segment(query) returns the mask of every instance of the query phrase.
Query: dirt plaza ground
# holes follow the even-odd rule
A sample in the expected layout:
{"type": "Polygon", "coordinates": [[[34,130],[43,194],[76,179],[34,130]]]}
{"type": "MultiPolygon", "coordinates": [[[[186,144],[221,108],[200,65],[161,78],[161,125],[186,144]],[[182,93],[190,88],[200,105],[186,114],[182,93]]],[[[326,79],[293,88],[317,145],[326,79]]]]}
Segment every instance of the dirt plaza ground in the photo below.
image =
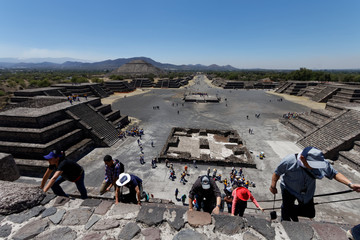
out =
{"type": "MultiPolygon", "coordinates": [[[[175,199],[174,192],[177,187],[180,191],[179,195],[188,194],[193,182],[201,175],[206,174],[208,167],[217,169],[218,174],[228,178],[231,170],[231,166],[226,167],[212,166],[198,164],[198,168],[194,168],[192,163],[187,164],[189,168],[189,174],[186,185],[179,182],[181,173],[184,168],[185,164],[175,163],[174,168],[178,177],[174,182],[169,179],[169,170],[164,163],[159,163],[155,169],[151,168],[151,159],[157,157],[165,143],[172,127],[208,129],[236,130],[242,138],[246,146],[253,154],[257,168],[243,168],[246,179],[256,183],[256,187],[250,189],[263,208],[272,208],[272,202],[261,202],[261,200],[272,200],[273,196],[269,189],[272,173],[282,158],[288,154],[298,153],[301,149],[295,143],[299,136],[286,129],[279,121],[283,114],[290,112],[310,112],[310,108],[324,108],[324,104],[315,103],[305,98],[291,97],[275,94],[271,91],[263,90],[227,90],[213,87],[204,75],[197,75],[188,87],[177,89],[140,89],[135,93],[117,94],[101,101],[105,103],[111,103],[114,110],[120,110],[122,115],[128,115],[133,118],[139,127],[144,129],[145,133],[141,140],[144,148],[145,164],[139,165],[140,150],[136,137],[129,137],[118,142],[110,148],[97,148],[79,161],[85,170],[85,186],[95,191],[99,188],[104,176],[104,167],[103,158],[107,153],[124,163],[126,172],[137,175],[143,180],[144,190],[155,196],[153,197],[172,200],[176,204],[182,204],[175,199]],[[184,103],[183,96],[190,92],[203,92],[221,97],[220,103],[184,103]],[[265,152],[265,158],[260,160],[258,156],[261,151],[265,152]],[[159,110],[154,110],[153,106],[159,106],[159,110]],[[253,129],[253,134],[249,134],[249,128],[253,129]],[[255,114],[260,114],[259,118],[255,118],[255,114]],[[150,146],[152,140],[155,147],[150,146]],[[283,97],[283,101],[277,100],[283,97]]],[[[316,206],[317,213],[316,220],[322,221],[356,224],[360,223],[360,215],[357,210],[360,200],[346,201],[338,201],[360,197],[358,193],[350,193],[345,195],[339,195],[317,198],[314,202],[321,203],[316,206]]],[[[317,181],[316,194],[328,193],[347,190],[347,187],[333,180],[324,179],[317,181]]],[[[360,174],[342,163],[335,162],[334,167],[354,182],[360,183],[360,174]]],[[[63,183],[64,190],[70,192],[76,190],[73,183],[63,183]]],[[[246,213],[255,213],[253,204],[249,203],[246,213]]],[[[27,179],[23,177],[23,181],[38,183],[41,179],[27,179]]],[[[219,183],[219,188],[223,190],[223,185],[219,183]]],[[[280,207],[280,202],[276,202],[276,207],[280,207]]],[[[281,194],[277,194],[276,198],[281,198],[281,194]]],[[[264,213],[269,215],[270,210],[264,213]]]]}

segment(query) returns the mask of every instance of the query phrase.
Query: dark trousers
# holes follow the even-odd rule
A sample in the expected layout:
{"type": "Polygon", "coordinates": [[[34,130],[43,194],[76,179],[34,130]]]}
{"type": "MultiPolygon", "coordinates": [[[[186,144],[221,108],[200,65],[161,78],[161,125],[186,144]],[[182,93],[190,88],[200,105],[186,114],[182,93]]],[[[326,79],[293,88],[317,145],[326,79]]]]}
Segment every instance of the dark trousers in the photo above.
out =
{"type": "Polygon", "coordinates": [[[298,216],[301,216],[310,218],[314,218],[315,216],[315,210],[313,198],[307,203],[306,204],[299,201],[298,200],[298,205],[295,205],[295,203],[296,197],[291,194],[285,189],[282,192],[282,200],[283,200],[281,208],[281,220],[284,221],[291,221],[298,222],[298,216]]]}
{"type": "MultiPolygon", "coordinates": [[[[63,190],[60,185],[61,183],[65,181],[65,179],[61,176],[59,176],[56,180],[51,188],[55,195],[60,196],[69,197],[63,190]]],[[[80,193],[82,199],[86,199],[87,197],[87,191],[84,184],[84,171],[81,175],[80,179],[75,182],[76,186],[80,193]]]]}
{"type": "Polygon", "coordinates": [[[216,199],[214,198],[209,198],[204,199],[204,197],[196,196],[195,197],[197,205],[197,211],[200,211],[202,208],[204,212],[212,213],[213,210],[216,206],[216,199]]]}
{"type": "Polygon", "coordinates": [[[243,216],[244,212],[247,207],[247,201],[238,200],[236,206],[235,205],[235,210],[234,214],[235,216],[239,215],[241,217],[243,216]]]}

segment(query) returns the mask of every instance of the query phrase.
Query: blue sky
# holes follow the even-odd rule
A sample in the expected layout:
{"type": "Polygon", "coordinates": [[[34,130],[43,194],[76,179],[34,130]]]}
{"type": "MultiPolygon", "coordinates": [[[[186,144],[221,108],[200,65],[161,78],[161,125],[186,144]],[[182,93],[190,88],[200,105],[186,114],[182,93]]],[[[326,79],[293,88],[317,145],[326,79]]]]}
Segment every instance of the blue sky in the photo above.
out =
{"type": "Polygon", "coordinates": [[[151,58],[159,62],[177,64],[231,65],[238,68],[296,69],[303,67],[314,69],[335,68],[360,68],[360,0],[337,1],[339,0],[304,0],[300,1],[284,0],[190,0],[157,0],[151,1],[107,0],[101,1],[83,0],[1,0],[0,5],[0,58],[10,57],[23,58],[68,57],[92,61],[143,56],[151,58]]]}

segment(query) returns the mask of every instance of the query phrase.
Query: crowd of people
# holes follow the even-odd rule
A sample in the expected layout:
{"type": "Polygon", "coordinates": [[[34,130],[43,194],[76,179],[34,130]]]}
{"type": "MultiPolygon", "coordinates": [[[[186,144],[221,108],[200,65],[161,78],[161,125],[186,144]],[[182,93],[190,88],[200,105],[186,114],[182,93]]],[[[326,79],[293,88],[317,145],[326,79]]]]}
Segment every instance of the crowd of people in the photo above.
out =
{"type": "Polygon", "coordinates": [[[288,119],[295,119],[299,117],[301,115],[308,115],[308,112],[299,112],[301,113],[295,112],[289,112],[285,114],[283,114],[283,118],[288,119]]]}

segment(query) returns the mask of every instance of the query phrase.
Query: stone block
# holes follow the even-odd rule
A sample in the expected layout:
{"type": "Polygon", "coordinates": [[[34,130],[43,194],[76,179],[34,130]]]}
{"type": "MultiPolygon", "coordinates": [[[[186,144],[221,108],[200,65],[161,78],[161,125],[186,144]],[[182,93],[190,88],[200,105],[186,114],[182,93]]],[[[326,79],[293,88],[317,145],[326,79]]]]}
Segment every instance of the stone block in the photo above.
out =
{"type": "Polygon", "coordinates": [[[66,203],[70,201],[70,198],[61,196],[58,196],[55,201],[53,205],[55,207],[62,206],[66,203]]]}
{"type": "Polygon", "coordinates": [[[315,229],[321,240],[322,239],[347,239],[345,231],[344,231],[339,227],[333,224],[326,224],[314,223],[310,225],[315,229]]]}
{"type": "Polygon", "coordinates": [[[57,195],[48,193],[44,196],[46,197],[41,201],[41,205],[44,205],[50,202],[50,201],[56,197],[56,196],[57,195]]]}
{"type": "Polygon", "coordinates": [[[56,212],[57,213],[53,215],[48,218],[50,219],[52,223],[56,225],[60,223],[66,211],[64,209],[60,209],[56,212]]]}
{"type": "Polygon", "coordinates": [[[119,219],[130,219],[135,218],[138,214],[140,210],[140,206],[135,204],[130,204],[120,203],[118,204],[113,206],[113,207],[109,213],[109,216],[114,216],[119,219]]]}
{"type": "Polygon", "coordinates": [[[118,239],[130,240],[136,236],[137,234],[141,232],[141,230],[139,226],[135,223],[129,222],[131,223],[126,224],[119,234],[118,239]]]}
{"type": "Polygon", "coordinates": [[[81,209],[74,209],[67,212],[62,223],[64,225],[72,226],[85,225],[89,219],[93,212],[93,209],[83,208],[79,208],[81,209]]]}
{"type": "Polygon", "coordinates": [[[100,199],[93,199],[89,198],[84,200],[83,201],[81,205],[82,206],[91,207],[95,207],[99,206],[102,200],[100,199]]]}
{"type": "Polygon", "coordinates": [[[168,210],[167,208],[164,214],[164,218],[169,224],[169,225],[177,231],[184,227],[185,223],[184,216],[187,210],[184,208],[169,208],[168,210]]]}
{"type": "Polygon", "coordinates": [[[73,240],[77,239],[77,232],[68,227],[61,227],[63,228],[58,228],[54,230],[47,232],[44,233],[40,235],[35,238],[37,240],[43,240],[54,239],[69,240],[73,240]]]}
{"type": "Polygon", "coordinates": [[[0,169],[6,169],[6,171],[0,171],[0,180],[5,181],[13,181],[17,180],[20,176],[20,174],[17,166],[11,154],[1,153],[0,154],[0,169]]]}
{"type": "Polygon", "coordinates": [[[12,239],[16,240],[20,240],[29,239],[33,238],[39,234],[45,231],[45,230],[48,226],[48,221],[45,219],[39,219],[41,220],[36,220],[28,223],[18,230],[12,238],[12,239]]]}
{"type": "Polygon", "coordinates": [[[32,208],[25,212],[18,214],[14,214],[9,216],[7,219],[8,220],[15,223],[22,223],[28,221],[30,218],[38,216],[39,214],[45,210],[45,207],[41,206],[39,206],[32,208]]]}
{"type": "Polygon", "coordinates": [[[166,208],[154,206],[142,206],[137,216],[136,221],[139,222],[146,224],[149,226],[157,225],[163,222],[164,221],[163,216],[166,208]]]}
{"type": "Polygon", "coordinates": [[[53,215],[57,212],[57,208],[55,207],[51,207],[46,209],[42,212],[42,213],[41,217],[43,218],[53,215]]]}
{"type": "Polygon", "coordinates": [[[261,240],[261,239],[253,234],[254,233],[249,232],[245,232],[243,235],[243,240],[261,240]]]}
{"type": "Polygon", "coordinates": [[[314,231],[312,227],[307,224],[299,222],[283,221],[281,223],[290,239],[295,240],[305,240],[309,239],[309,240],[314,238],[314,231]]]}
{"type": "Polygon", "coordinates": [[[106,218],[108,219],[101,219],[100,221],[96,222],[92,228],[93,231],[100,231],[107,230],[119,227],[120,226],[120,222],[116,219],[106,218]]]}
{"type": "Polygon", "coordinates": [[[246,221],[244,218],[236,216],[218,215],[214,215],[215,223],[215,229],[213,229],[217,232],[220,232],[227,235],[233,235],[238,233],[247,226],[246,221]]]}
{"type": "Polygon", "coordinates": [[[145,238],[145,240],[161,240],[160,233],[161,232],[159,228],[149,228],[142,230],[142,234],[145,238]]]}
{"type": "Polygon", "coordinates": [[[9,224],[5,224],[1,226],[0,227],[0,238],[4,238],[10,235],[12,228],[13,227],[9,224]]]}
{"type": "Polygon", "coordinates": [[[195,240],[193,239],[200,240],[207,240],[208,238],[204,235],[193,230],[189,229],[186,229],[182,230],[174,236],[173,240],[195,240]]]}
{"type": "Polygon", "coordinates": [[[200,154],[200,161],[208,161],[212,158],[210,158],[210,154],[200,154]]]}
{"type": "Polygon", "coordinates": [[[4,215],[8,215],[13,213],[17,213],[22,211],[33,207],[37,205],[44,199],[45,195],[43,192],[43,190],[36,186],[30,184],[11,182],[4,181],[0,181],[0,200],[1,198],[0,205],[0,214],[4,215]]]}
{"type": "Polygon", "coordinates": [[[110,208],[113,204],[113,202],[111,201],[104,201],[106,200],[102,201],[99,205],[100,206],[97,206],[94,212],[94,214],[103,215],[105,215],[110,208]]]}
{"type": "Polygon", "coordinates": [[[100,220],[100,217],[96,215],[93,215],[90,219],[86,224],[85,226],[85,230],[87,230],[91,228],[94,224],[100,220]]]}
{"type": "Polygon", "coordinates": [[[253,229],[261,234],[267,239],[274,239],[275,237],[275,230],[272,226],[271,228],[271,222],[265,219],[256,218],[252,216],[247,216],[246,218],[248,222],[249,227],[253,228],[253,229]]]}
{"type": "Polygon", "coordinates": [[[100,240],[104,237],[102,236],[105,236],[105,233],[98,233],[95,232],[87,234],[81,239],[84,240],[100,240]]]}
{"type": "Polygon", "coordinates": [[[193,210],[194,211],[187,211],[187,219],[189,224],[193,227],[198,227],[206,225],[210,225],[212,221],[211,220],[211,216],[210,214],[206,212],[202,212],[193,210]]]}

